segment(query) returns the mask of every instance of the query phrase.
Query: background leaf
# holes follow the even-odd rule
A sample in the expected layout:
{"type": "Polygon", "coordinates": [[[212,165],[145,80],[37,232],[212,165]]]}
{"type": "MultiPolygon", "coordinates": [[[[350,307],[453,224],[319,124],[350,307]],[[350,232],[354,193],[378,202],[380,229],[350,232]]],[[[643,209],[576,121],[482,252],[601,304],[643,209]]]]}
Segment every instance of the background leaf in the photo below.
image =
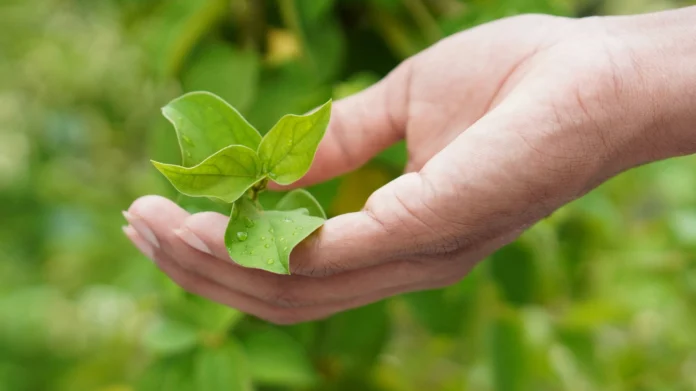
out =
{"type": "Polygon", "coordinates": [[[253,389],[249,372],[248,364],[244,353],[236,341],[228,340],[223,346],[204,349],[199,352],[195,358],[194,380],[196,385],[196,390],[225,391],[229,390],[250,391],[253,389]]]}
{"type": "Polygon", "coordinates": [[[286,115],[265,135],[259,146],[258,153],[270,178],[275,182],[282,185],[287,185],[299,179],[306,174],[314,158],[319,143],[323,137],[329,122],[331,111],[331,102],[329,101],[311,113],[303,116],[293,115],[286,115]]]}
{"type": "Polygon", "coordinates": [[[172,101],[162,109],[162,113],[175,127],[182,153],[183,166],[188,167],[198,164],[215,153],[231,145],[243,145],[255,151],[260,142],[261,136],[236,110],[220,98],[210,93],[204,92],[193,92],[184,95],[172,101]]]}
{"type": "Polygon", "coordinates": [[[308,215],[307,211],[260,211],[254,203],[246,197],[242,197],[235,205],[225,235],[225,243],[232,259],[242,266],[260,269],[281,274],[289,274],[289,256],[294,247],[324,223],[324,219],[308,215]]]}
{"type": "Polygon", "coordinates": [[[196,345],[198,338],[196,329],[189,325],[166,319],[164,319],[153,326],[144,336],[144,345],[153,352],[163,355],[169,355],[182,352],[191,349],[196,345]]]}
{"type": "Polygon", "coordinates": [[[190,167],[185,167],[154,162],[155,167],[167,178],[176,189],[187,196],[206,197],[216,198],[228,203],[234,202],[241,196],[253,185],[262,178],[260,163],[255,152],[247,147],[239,145],[231,145],[214,154],[196,166],[190,167]]]}
{"type": "Polygon", "coordinates": [[[316,385],[318,381],[317,375],[306,351],[301,344],[280,330],[271,328],[256,332],[247,336],[243,342],[248,359],[252,377],[257,384],[270,386],[306,388],[316,385]]]}
{"type": "Polygon", "coordinates": [[[240,112],[248,109],[256,96],[258,86],[260,69],[260,60],[258,55],[255,51],[237,49],[217,40],[211,42],[207,42],[196,49],[181,76],[183,89],[188,92],[197,91],[208,91],[218,96],[240,112]]]}

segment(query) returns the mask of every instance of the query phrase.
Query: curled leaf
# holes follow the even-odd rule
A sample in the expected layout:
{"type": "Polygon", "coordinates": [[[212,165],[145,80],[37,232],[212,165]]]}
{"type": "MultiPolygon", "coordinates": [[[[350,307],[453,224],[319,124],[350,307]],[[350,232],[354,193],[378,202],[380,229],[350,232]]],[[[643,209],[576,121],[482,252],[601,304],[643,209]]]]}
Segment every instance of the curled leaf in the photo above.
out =
{"type": "Polygon", "coordinates": [[[180,192],[191,197],[207,197],[216,198],[228,203],[232,203],[240,197],[252,186],[262,178],[259,160],[255,152],[250,148],[239,145],[232,145],[221,150],[194,167],[188,167],[152,162],[155,166],[172,184],[180,192]]]}
{"type": "Polygon", "coordinates": [[[279,274],[290,274],[289,261],[289,256],[293,248],[323,224],[325,220],[319,217],[309,215],[306,209],[302,209],[290,211],[264,211],[257,209],[255,202],[243,196],[235,203],[225,235],[225,241],[229,254],[234,261],[241,266],[260,269],[279,274]]]}
{"type": "Polygon", "coordinates": [[[313,195],[306,190],[302,189],[295,189],[286,194],[276,205],[275,209],[279,211],[291,211],[301,209],[306,209],[309,215],[326,219],[327,217],[322,207],[313,195]]]}

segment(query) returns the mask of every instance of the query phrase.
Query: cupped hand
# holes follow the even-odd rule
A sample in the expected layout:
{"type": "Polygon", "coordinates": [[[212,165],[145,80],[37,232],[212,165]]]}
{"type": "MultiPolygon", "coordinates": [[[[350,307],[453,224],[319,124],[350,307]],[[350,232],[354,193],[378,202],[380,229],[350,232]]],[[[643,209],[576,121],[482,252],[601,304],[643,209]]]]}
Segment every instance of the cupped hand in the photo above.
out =
{"type": "Polygon", "coordinates": [[[190,215],[166,198],[147,196],[135,201],[126,214],[130,225],[124,229],[129,238],[174,281],[186,290],[275,323],[292,323],[317,319],[404,292],[442,287],[460,281],[477,262],[520,235],[526,228],[618,172],[654,157],[641,155],[641,139],[635,130],[650,102],[632,104],[631,98],[640,94],[643,84],[633,48],[619,29],[603,18],[575,19],[530,15],[500,20],[457,34],[410,58],[372,88],[334,104],[330,127],[309,173],[298,185],[316,183],[358,168],[378,152],[401,139],[407,141],[409,159],[406,173],[372,194],[362,211],[334,217],[291,254],[291,276],[281,276],[232,264],[222,241],[228,217],[210,212],[190,215]]]}

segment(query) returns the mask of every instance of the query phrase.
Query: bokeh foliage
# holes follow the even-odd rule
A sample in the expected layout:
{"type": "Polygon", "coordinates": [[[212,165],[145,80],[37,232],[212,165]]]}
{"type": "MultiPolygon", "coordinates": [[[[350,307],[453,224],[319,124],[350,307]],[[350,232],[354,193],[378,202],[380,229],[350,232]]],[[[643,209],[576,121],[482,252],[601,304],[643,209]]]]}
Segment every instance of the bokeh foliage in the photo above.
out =
{"type": "MultiPolygon", "coordinates": [[[[447,35],[497,18],[531,11],[573,16],[650,11],[694,3],[660,0],[2,0],[0,12],[0,391],[268,390],[696,390],[696,159],[689,157],[646,166],[620,176],[558,212],[491,257],[459,284],[440,290],[408,294],[313,323],[280,328],[182,292],[136,252],[122,235],[120,211],[138,196],[155,193],[175,198],[175,193],[148,163],[149,158],[175,163],[178,158],[174,133],[158,111],[170,99],[191,90],[210,90],[234,104],[258,129],[267,130],[284,113],[303,113],[331,98],[341,98],[371,85],[403,59],[447,35]]],[[[369,193],[399,174],[405,159],[404,145],[396,145],[358,171],[311,189],[331,215],[359,209],[369,193]]],[[[192,211],[210,207],[192,200],[180,200],[192,211]]]]}

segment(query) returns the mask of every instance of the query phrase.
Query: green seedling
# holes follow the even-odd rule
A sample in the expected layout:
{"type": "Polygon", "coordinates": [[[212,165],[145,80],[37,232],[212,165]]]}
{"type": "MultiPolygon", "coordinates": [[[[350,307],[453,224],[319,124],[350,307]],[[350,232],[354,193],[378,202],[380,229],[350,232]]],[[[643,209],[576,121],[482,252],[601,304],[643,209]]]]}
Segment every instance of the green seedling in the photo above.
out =
{"type": "Polygon", "coordinates": [[[294,247],[325,223],[326,216],[320,205],[310,193],[302,189],[293,190],[285,195],[272,210],[263,210],[257,199],[259,193],[266,190],[269,180],[281,185],[290,185],[304,176],[309,169],[328,125],[331,111],[331,100],[307,115],[287,115],[281,118],[264,137],[242,117],[240,113],[220,98],[208,92],[192,92],[175,99],[162,109],[164,116],[174,125],[182,154],[182,165],[165,164],[153,161],[154,165],[180,193],[193,197],[204,197],[232,205],[230,219],[224,238],[227,249],[232,260],[242,266],[260,269],[279,274],[290,274],[289,256],[294,247]]]}

